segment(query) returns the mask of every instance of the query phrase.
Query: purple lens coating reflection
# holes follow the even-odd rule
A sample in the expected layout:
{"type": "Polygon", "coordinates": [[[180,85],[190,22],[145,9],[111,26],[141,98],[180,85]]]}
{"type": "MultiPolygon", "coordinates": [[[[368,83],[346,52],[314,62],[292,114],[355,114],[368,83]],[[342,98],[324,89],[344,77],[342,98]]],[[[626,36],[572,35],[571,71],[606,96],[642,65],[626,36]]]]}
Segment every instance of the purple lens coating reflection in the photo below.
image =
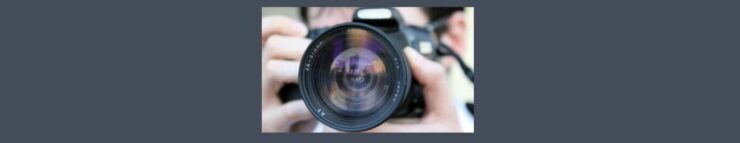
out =
{"type": "Polygon", "coordinates": [[[331,104],[344,112],[355,113],[363,112],[378,108],[377,106],[381,104],[387,97],[384,96],[389,92],[388,85],[388,77],[385,70],[386,65],[378,55],[383,48],[379,42],[374,39],[372,34],[365,30],[353,28],[347,30],[343,35],[335,37],[332,41],[332,61],[329,72],[329,89],[330,93],[329,98],[331,104]]]}

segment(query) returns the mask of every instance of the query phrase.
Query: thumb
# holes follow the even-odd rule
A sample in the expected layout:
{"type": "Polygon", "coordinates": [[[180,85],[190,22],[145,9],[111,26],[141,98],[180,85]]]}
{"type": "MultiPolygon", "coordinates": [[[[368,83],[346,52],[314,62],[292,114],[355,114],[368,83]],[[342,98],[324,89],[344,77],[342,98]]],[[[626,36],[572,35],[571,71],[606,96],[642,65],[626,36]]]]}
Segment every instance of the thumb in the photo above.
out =
{"type": "Polygon", "coordinates": [[[411,48],[404,48],[404,51],[409,60],[414,78],[421,84],[426,87],[433,88],[439,88],[444,87],[445,80],[446,74],[441,64],[435,62],[428,59],[416,51],[411,48]]]}
{"type": "Polygon", "coordinates": [[[282,115],[283,119],[286,123],[288,123],[292,124],[296,122],[312,119],[312,116],[305,104],[304,101],[300,100],[294,100],[296,101],[291,101],[284,104],[278,109],[278,114],[282,115]]]}
{"type": "Polygon", "coordinates": [[[456,114],[454,100],[453,96],[449,93],[447,84],[446,73],[442,65],[427,59],[411,48],[406,48],[405,52],[409,59],[414,77],[423,87],[424,98],[427,110],[423,118],[428,120],[445,119],[454,123],[456,123],[456,114]]]}

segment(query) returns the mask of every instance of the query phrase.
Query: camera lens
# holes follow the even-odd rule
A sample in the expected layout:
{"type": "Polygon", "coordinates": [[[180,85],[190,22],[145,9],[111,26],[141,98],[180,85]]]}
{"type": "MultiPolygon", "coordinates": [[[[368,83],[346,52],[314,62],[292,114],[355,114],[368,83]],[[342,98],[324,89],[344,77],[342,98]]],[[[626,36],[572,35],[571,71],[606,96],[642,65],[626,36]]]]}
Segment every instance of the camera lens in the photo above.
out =
{"type": "Polygon", "coordinates": [[[406,97],[411,79],[411,74],[405,57],[399,48],[395,47],[386,34],[378,29],[362,23],[348,23],[335,26],[319,35],[309,46],[304,55],[301,62],[299,77],[300,88],[304,100],[314,116],[325,125],[341,131],[362,131],[375,127],[387,120],[406,97]]]}
{"type": "MultiPolygon", "coordinates": [[[[338,111],[349,114],[361,114],[376,108],[380,101],[386,99],[382,95],[386,94],[389,90],[387,86],[380,86],[388,79],[385,72],[385,67],[383,61],[372,51],[362,47],[349,47],[334,57],[329,70],[329,79],[324,81],[328,86],[320,87],[330,92],[329,96],[323,96],[328,98],[331,107],[338,111]]],[[[341,50],[342,47],[335,47],[335,49],[341,50]]],[[[356,33],[357,30],[350,30],[356,33]]],[[[357,39],[362,37],[353,37],[357,39]]]]}

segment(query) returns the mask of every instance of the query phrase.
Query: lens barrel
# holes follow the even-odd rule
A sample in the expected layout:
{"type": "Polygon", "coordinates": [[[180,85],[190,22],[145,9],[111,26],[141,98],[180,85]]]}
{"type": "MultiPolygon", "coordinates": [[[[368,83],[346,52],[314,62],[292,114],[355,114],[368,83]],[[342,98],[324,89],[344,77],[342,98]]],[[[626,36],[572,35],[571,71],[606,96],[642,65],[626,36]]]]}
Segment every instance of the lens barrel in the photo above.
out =
{"type": "Polygon", "coordinates": [[[412,76],[407,60],[400,47],[396,46],[383,31],[375,27],[362,23],[353,22],[337,25],[324,32],[314,39],[305,52],[301,60],[299,76],[299,87],[302,97],[308,108],[316,119],[330,127],[342,131],[354,132],[367,130],[375,127],[386,121],[406,100],[412,83],[412,76]]]}

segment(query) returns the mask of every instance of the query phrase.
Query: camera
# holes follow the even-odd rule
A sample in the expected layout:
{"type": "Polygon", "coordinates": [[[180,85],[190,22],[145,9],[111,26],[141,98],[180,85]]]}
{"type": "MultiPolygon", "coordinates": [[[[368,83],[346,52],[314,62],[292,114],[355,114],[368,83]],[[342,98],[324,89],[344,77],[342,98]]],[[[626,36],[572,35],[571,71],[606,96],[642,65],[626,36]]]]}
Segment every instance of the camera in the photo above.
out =
{"type": "MultiPolygon", "coordinates": [[[[392,8],[358,8],[353,15],[352,22],[345,23],[322,29],[312,29],[309,33],[307,38],[314,39],[304,53],[300,63],[299,85],[286,85],[279,93],[284,102],[293,100],[302,99],[310,111],[316,119],[327,126],[342,131],[355,132],[371,129],[381,124],[392,117],[420,117],[424,111],[425,106],[421,87],[413,78],[409,63],[403,51],[404,48],[412,48],[420,53],[428,59],[435,60],[446,53],[455,53],[439,42],[436,32],[437,25],[433,23],[426,27],[421,27],[406,25],[398,12],[392,8]]],[[[469,76],[472,82],[472,70],[469,76]]]]}

